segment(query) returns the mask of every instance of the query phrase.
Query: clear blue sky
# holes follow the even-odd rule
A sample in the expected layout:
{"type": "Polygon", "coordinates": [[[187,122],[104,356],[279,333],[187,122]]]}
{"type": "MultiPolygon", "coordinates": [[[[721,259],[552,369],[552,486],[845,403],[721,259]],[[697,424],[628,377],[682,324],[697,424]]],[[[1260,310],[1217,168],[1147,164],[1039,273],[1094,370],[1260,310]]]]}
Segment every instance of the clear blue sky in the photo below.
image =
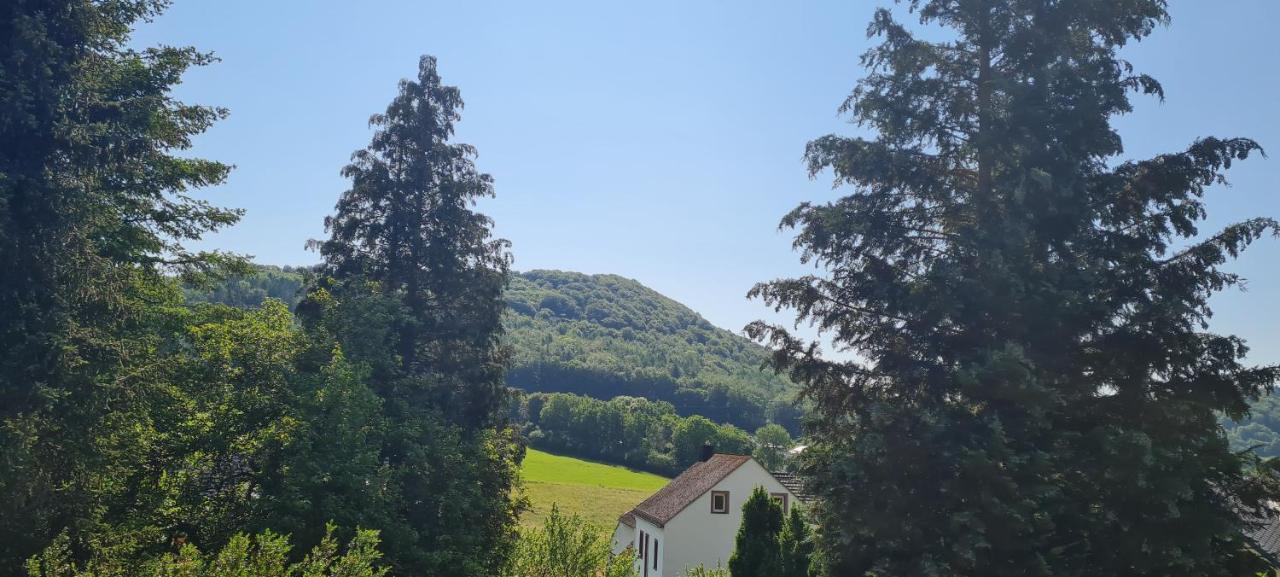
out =
{"type": "MultiPolygon", "coordinates": [[[[228,107],[232,116],[197,141],[196,153],[237,165],[229,183],[201,195],[248,211],[242,223],[202,244],[248,254],[267,264],[309,264],[318,259],[303,243],[323,236],[322,220],[346,185],[338,173],[352,151],[368,143],[367,117],[386,108],[400,78],[414,74],[419,54],[437,55],[445,82],[459,86],[467,105],[457,138],[479,147],[478,166],[495,177],[498,196],[481,207],[497,221],[497,233],[513,242],[517,269],[550,268],[630,276],[692,307],[716,324],[736,331],[755,318],[781,319],[743,296],[754,282],[803,272],[786,233],[775,230],[779,218],[798,203],[835,198],[826,178],[810,182],[800,161],[806,141],[826,133],[856,131],[835,114],[836,107],[861,75],[857,58],[869,44],[863,31],[878,1],[787,1],[671,0],[638,2],[179,0],[167,14],[136,32],[138,44],[188,44],[217,53],[223,62],[191,73],[177,94],[189,101],[228,107]]],[[[1251,136],[1274,151],[1273,158],[1251,160],[1232,171],[1233,188],[1214,191],[1208,202],[1214,224],[1254,215],[1280,216],[1280,116],[1277,112],[1280,2],[1273,0],[1172,0],[1173,24],[1126,52],[1136,65],[1163,81],[1168,97],[1164,104],[1139,99],[1136,113],[1118,121],[1130,156],[1182,149],[1198,136],[1251,136]]],[[[1252,342],[1255,362],[1280,362],[1280,239],[1261,241],[1233,268],[1250,279],[1249,292],[1219,296],[1214,330],[1236,332],[1252,342]]]]}

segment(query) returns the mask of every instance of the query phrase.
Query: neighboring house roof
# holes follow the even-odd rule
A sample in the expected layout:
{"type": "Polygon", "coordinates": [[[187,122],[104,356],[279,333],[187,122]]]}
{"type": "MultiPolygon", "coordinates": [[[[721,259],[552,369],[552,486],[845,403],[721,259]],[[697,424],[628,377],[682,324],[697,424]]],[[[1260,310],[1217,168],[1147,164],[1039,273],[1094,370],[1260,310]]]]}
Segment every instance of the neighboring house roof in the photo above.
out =
{"type": "Polygon", "coordinates": [[[1248,533],[1263,550],[1273,556],[1280,552],[1280,518],[1248,533]]]}
{"type": "Polygon", "coordinates": [[[1269,518],[1263,518],[1247,513],[1244,520],[1252,522],[1254,528],[1245,530],[1245,535],[1254,541],[1264,555],[1270,557],[1272,561],[1280,561],[1280,515],[1269,518]]]}
{"type": "Polygon", "coordinates": [[[659,526],[663,526],[688,506],[751,458],[743,455],[716,454],[705,461],[699,461],[671,481],[666,486],[635,507],[632,511],[620,518],[620,522],[626,523],[626,517],[633,514],[659,526]]]}
{"type": "Polygon", "coordinates": [[[793,473],[777,471],[771,474],[789,491],[793,494],[801,501],[806,503],[812,500],[812,495],[805,490],[803,479],[793,473]]]}

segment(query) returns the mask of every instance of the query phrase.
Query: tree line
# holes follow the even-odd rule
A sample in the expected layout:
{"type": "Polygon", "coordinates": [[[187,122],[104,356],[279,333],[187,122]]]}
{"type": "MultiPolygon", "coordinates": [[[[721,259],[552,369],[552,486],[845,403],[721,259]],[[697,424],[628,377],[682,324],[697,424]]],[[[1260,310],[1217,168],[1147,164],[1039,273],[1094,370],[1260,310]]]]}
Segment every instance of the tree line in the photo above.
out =
{"type": "MultiPolygon", "coordinates": [[[[537,270],[511,275],[504,298],[509,308],[503,319],[503,343],[512,348],[512,364],[507,373],[507,385],[527,391],[573,393],[607,400],[616,396],[634,396],[670,402],[682,416],[700,415],[752,431],[769,422],[781,424],[793,434],[800,434],[802,409],[794,402],[795,386],[784,377],[763,368],[767,351],[747,339],[718,328],[685,307],[632,280],[612,275],[590,275],[561,271],[537,270]]],[[[190,302],[217,302],[239,307],[259,306],[268,296],[295,306],[302,297],[307,278],[316,274],[310,269],[256,265],[251,274],[231,277],[206,288],[186,288],[190,302]]]]}
{"type": "MultiPolygon", "coordinates": [[[[1152,159],[1127,160],[1113,118],[1132,111],[1131,94],[1165,96],[1162,86],[1118,55],[1170,19],[1164,0],[913,0],[901,3],[922,25],[946,30],[919,36],[888,9],[877,10],[867,32],[879,41],[861,60],[868,71],[839,109],[864,129],[865,137],[823,136],[809,143],[804,155],[812,176],[827,173],[849,193],[828,203],[804,203],[783,219],[812,275],[757,284],[750,295],[817,327],[840,357],[765,322],[747,327],[812,408],[800,470],[813,494],[817,572],[834,575],[1134,576],[1266,574],[1278,566],[1250,533],[1280,499],[1280,471],[1253,452],[1232,450],[1219,416],[1240,420],[1280,379],[1280,366],[1247,366],[1244,340],[1208,330],[1210,296],[1243,282],[1224,266],[1252,243],[1280,229],[1271,218],[1251,218],[1203,235],[1208,195],[1233,164],[1262,153],[1252,139],[1208,137],[1152,159]]],[[[162,0],[18,0],[0,4],[0,509],[0,575],[219,574],[222,560],[242,574],[381,575],[470,575],[503,574],[517,557],[515,519],[522,505],[512,492],[523,445],[511,424],[501,321],[511,255],[473,201],[494,194],[493,180],[474,165],[475,149],[451,140],[463,101],[426,56],[385,111],[369,119],[375,135],[341,172],[349,182],[315,246],[324,262],[294,313],[274,300],[255,310],[185,302],[181,289],[248,271],[243,256],[187,247],[242,215],[199,199],[192,192],[225,181],[231,167],[188,154],[193,139],[226,115],[225,109],[181,103],[171,92],[186,70],[211,63],[214,57],[189,47],[133,48],[129,32],[164,9],[162,0]]],[[[613,455],[617,447],[590,443],[577,431],[646,431],[565,397],[547,414],[562,442],[613,455]]],[[[532,318],[594,321],[628,343],[627,328],[573,300],[544,294],[532,318]]],[[[761,517],[765,537],[743,534],[742,571],[782,558],[781,529],[772,514],[761,517]]],[[[670,458],[687,458],[686,440],[722,435],[731,444],[746,434],[690,417],[671,426],[670,458]]],[[[679,386],[691,367],[712,374],[706,360],[674,346],[666,370],[679,386]]],[[[548,366],[573,349],[544,349],[548,366]]],[[[692,346],[700,333],[668,333],[692,346]]]]}
{"type": "Polygon", "coordinates": [[[618,464],[669,476],[677,474],[698,460],[704,445],[711,445],[719,452],[754,456],[769,470],[782,470],[786,464],[787,453],[795,444],[786,430],[777,424],[764,425],[751,434],[731,424],[718,424],[700,415],[681,417],[670,403],[637,397],[616,397],[606,401],[584,396],[562,393],[529,393],[513,398],[511,406],[511,421],[522,425],[525,438],[536,448],[618,464]]]}

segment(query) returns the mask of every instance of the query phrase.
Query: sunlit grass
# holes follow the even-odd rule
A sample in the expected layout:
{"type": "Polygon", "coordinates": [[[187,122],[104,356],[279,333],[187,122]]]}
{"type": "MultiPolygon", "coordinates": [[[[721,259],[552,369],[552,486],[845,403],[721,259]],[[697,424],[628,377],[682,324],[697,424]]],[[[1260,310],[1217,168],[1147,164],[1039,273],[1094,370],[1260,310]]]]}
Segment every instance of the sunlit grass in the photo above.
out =
{"type": "Polygon", "coordinates": [[[523,514],[521,524],[527,526],[541,524],[553,503],[557,503],[563,514],[576,514],[611,531],[618,517],[666,484],[667,478],[622,467],[551,454],[530,449],[525,459],[522,470],[526,496],[530,499],[532,509],[523,514]]]}

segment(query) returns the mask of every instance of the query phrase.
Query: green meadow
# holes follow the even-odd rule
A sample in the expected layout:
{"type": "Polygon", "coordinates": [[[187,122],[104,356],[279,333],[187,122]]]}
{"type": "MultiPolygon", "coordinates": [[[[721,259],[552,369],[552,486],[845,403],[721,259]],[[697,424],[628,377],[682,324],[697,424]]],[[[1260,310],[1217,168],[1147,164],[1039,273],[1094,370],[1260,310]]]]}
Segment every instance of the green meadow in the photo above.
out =
{"type": "Polygon", "coordinates": [[[605,464],[529,449],[522,467],[525,494],[530,499],[531,509],[522,515],[521,524],[527,526],[540,524],[553,505],[557,503],[562,513],[576,514],[589,521],[611,530],[619,516],[665,485],[669,479],[663,477],[618,466],[605,464]]]}

